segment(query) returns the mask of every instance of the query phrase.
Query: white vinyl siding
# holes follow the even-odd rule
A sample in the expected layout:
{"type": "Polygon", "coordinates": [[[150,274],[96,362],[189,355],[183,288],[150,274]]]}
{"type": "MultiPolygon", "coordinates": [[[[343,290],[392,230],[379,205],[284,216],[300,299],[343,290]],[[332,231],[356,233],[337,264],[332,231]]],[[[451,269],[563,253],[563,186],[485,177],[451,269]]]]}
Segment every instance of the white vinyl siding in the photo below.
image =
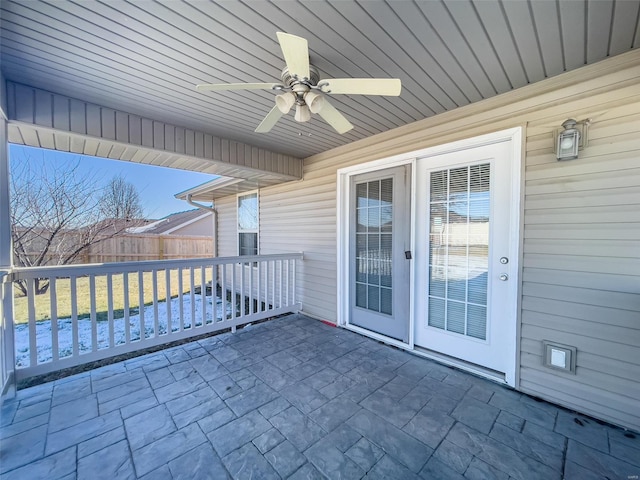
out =
{"type": "Polygon", "coordinates": [[[595,115],[589,130],[589,145],[577,160],[561,162],[555,161],[552,130],[547,126],[532,123],[528,130],[526,150],[524,256],[522,293],[521,390],[540,395],[597,417],[604,416],[615,423],[638,428],[638,402],[640,391],[640,165],[640,107],[637,102],[612,108],[601,115],[595,115]],[[542,366],[542,339],[577,347],[577,375],[552,372],[542,366]]]}
{"type": "MultiPolygon", "coordinates": [[[[304,261],[300,262],[298,294],[306,314],[336,322],[336,169],[522,125],[526,137],[523,171],[523,244],[520,331],[519,390],[633,429],[640,429],[637,405],[640,381],[640,162],[640,52],[636,51],[523,89],[403,127],[308,158],[304,163],[304,180],[261,189],[261,254],[304,251],[304,261]],[[554,133],[567,118],[592,119],[589,144],[576,160],[556,162],[554,151],[554,133]],[[577,375],[567,374],[542,367],[542,339],[577,347],[577,375]]],[[[233,223],[235,197],[216,201],[220,214],[220,254],[230,254],[224,240],[236,233],[233,223]]]]}

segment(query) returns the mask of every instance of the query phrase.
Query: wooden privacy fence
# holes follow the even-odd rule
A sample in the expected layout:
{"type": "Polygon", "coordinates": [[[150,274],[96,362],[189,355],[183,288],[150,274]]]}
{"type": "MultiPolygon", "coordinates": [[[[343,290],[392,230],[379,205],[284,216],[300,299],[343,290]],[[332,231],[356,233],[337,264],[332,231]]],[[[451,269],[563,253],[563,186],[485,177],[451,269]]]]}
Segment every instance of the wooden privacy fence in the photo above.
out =
{"type": "MultiPolygon", "coordinates": [[[[87,248],[71,263],[78,264],[124,262],[175,259],[200,258],[213,256],[213,237],[197,236],[137,234],[123,234],[111,238],[107,238],[87,248]]],[[[57,263],[57,255],[51,255],[46,259],[53,264],[57,263]]],[[[39,253],[35,251],[27,254],[35,259],[39,253]]]]}
{"type": "Polygon", "coordinates": [[[103,240],[91,246],[81,258],[81,263],[93,263],[126,262],[144,260],[153,260],[199,258],[213,256],[213,237],[166,235],[125,234],[103,240]]]}

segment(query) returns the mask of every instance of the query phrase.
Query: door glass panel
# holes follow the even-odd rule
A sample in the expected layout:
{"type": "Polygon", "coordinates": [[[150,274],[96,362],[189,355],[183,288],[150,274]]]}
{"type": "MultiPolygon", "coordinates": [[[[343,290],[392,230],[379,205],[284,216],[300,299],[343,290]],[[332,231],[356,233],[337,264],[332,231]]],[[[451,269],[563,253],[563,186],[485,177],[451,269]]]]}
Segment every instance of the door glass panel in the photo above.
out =
{"type": "Polygon", "coordinates": [[[392,256],[393,180],[389,178],[356,184],[356,210],[355,214],[356,222],[356,273],[355,277],[356,285],[356,306],[377,312],[392,315],[392,256]]]}
{"type": "Polygon", "coordinates": [[[429,251],[428,325],[437,328],[485,340],[486,336],[488,249],[490,213],[490,164],[483,164],[431,172],[429,207],[430,216],[429,251]]]}

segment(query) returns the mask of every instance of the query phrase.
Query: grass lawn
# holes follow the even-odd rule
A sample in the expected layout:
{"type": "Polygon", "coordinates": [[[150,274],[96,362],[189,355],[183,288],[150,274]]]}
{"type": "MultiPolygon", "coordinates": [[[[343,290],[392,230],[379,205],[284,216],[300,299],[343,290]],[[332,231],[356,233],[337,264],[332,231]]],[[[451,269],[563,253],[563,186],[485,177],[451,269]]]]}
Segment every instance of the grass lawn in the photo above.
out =
{"type": "MultiPolygon", "coordinates": [[[[66,318],[71,317],[71,288],[69,279],[58,279],[56,283],[57,303],[57,318],[66,318]]],[[[96,318],[99,321],[108,319],[108,299],[107,276],[100,276],[95,279],[96,318]]],[[[91,301],[88,277],[81,277],[76,279],[77,297],[77,308],[78,318],[90,317],[91,301]]],[[[112,301],[114,318],[123,318],[125,293],[123,274],[113,274],[112,279],[112,301]]],[[[139,278],[137,273],[129,273],[128,278],[128,293],[129,309],[131,314],[137,313],[140,305],[139,292],[139,278]]],[[[14,288],[14,323],[19,324],[28,322],[28,305],[27,298],[21,295],[19,291],[14,288]]],[[[51,298],[49,292],[35,297],[35,317],[37,321],[51,319],[51,298]]],[[[153,280],[151,272],[143,272],[143,305],[149,305],[153,303],[153,280]]],[[[159,302],[167,299],[165,271],[157,271],[157,298],[159,302]]],[[[170,270],[170,297],[178,296],[178,270],[170,270]]],[[[185,269],[182,273],[183,279],[183,293],[190,291],[190,271],[185,269]]],[[[201,272],[197,268],[194,272],[194,283],[197,288],[201,283],[201,272]]],[[[211,281],[212,277],[211,268],[207,268],[206,281],[211,281]]]]}

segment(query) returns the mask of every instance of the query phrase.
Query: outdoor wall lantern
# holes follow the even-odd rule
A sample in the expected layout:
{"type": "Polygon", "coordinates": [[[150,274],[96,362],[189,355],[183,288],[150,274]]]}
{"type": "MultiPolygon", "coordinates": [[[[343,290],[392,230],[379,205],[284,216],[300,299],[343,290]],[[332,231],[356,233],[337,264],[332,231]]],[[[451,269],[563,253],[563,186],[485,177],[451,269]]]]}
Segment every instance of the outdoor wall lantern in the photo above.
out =
{"type": "Polygon", "coordinates": [[[578,158],[578,152],[580,147],[584,148],[586,146],[587,130],[589,124],[589,120],[578,122],[573,119],[567,119],[562,125],[564,130],[558,133],[556,145],[556,156],[558,161],[574,159],[578,158]],[[582,133],[580,131],[579,127],[581,127],[582,133]]]}

